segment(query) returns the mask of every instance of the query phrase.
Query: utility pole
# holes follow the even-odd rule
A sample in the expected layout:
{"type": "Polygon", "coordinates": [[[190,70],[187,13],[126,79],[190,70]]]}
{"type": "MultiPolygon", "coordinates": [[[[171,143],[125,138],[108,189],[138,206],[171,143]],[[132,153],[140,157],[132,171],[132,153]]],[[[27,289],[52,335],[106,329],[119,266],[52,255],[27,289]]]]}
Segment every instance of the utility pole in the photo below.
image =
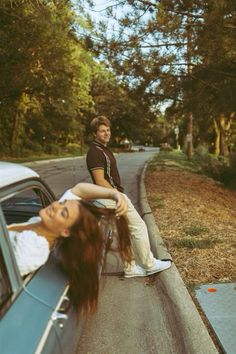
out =
{"type": "MultiPolygon", "coordinates": [[[[187,129],[186,142],[187,146],[186,148],[187,158],[190,160],[192,158],[193,150],[193,115],[189,107],[187,114],[187,129]]],[[[189,15],[188,13],[186,29],[187,31],[187,76],[189,80],[190,78],[192,73],[191,56],[191,29],[192,31],[191,24],[191,20],[189,15]]],[[[189,98],[190,96],[188,92],[187,96],[187,100],[189,103],[189,98]]]]}

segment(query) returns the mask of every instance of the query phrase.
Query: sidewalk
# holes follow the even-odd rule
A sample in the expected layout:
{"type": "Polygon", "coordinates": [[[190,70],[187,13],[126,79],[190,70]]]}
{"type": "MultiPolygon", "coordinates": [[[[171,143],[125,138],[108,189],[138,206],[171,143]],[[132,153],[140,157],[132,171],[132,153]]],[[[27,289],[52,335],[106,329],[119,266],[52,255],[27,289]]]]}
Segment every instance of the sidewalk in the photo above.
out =
{"type": "Polygon", "coordinates": [[[230,354],[235,354],[236,350],[236,291],[236,282],[232,283],[228,283],[214,284],[215,283],[201,285],[195,289],[196,296],[199,303],[224,350],[225,353],[230,354]]]}

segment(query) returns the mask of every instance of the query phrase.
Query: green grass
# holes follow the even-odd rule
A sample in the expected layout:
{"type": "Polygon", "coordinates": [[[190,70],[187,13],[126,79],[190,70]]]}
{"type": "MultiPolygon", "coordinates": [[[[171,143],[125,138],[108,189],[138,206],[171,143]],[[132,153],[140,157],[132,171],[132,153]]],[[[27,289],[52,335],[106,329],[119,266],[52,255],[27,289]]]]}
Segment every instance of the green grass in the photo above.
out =
{"type": "Polygon", "coordinates": [[[163,209],[165,205],[164,206],[164,201],[162,197],[154,196],[156,195],[151,195],[149,198],[149,202],[151,203],[154,208],[156,208],[163,209]]]}
{"type": "Polygon", "coordinates": [[[192,225],[183,229],[184,233],[189,236],[198,236],[209,231],[210,230],[206,227],[201,225],[192,224],[192,225]]]}
{"type": "Polygon", "coordinates": [[[182,239],[176,240],[174,241],[174,245],[179,248],[183,248],[194,249],[196,248],[201,249],[206,249],[213,248],[217,242],[218,244],[219,242],[219,241],[208,238],[204,239],[194,239],[187,237],[182,239]]]}
{"type": "MultiPolygon", "coordinates": [[[[83,152],[81,155],[80,151],[78,152],[79,151],[72,153],[66,152],[58,154],[53,154],[39,153],[38,155],[33,152],[32,151],[32,155],[28,156],[19,157],[1,156],[0,155],[0,160],[9,162],[18,163],[30,162],[37,161],[54,159],[67,158],[74,157],[85,156],[88,150],[88,146],[86,144],[83,148],[83,152]]],[[[115,148],[114,147],[113,152],[117,153],[124,152],[129,152],[119,148],[115,148]]]]}
{"type": "Polygon", "coordinates": [[[77,154],[63,154],[57,155],[44,154],[40,155],[33,155],[29,157],[21,157],[17,158],[9,157],[0,157],[0,160],[3,161],[16,163],[20,163],[37,161],[55,159],[66,158],[73,157],[77,157],[81,155],[77,154]]]}
{"type": "Polygon", "coordinates": [[[199,163],[197,161],[193,160],[189,161],[184,153],[176,150],[176,151],[167,152],[163,151],[162,151],[154,157],[154,158],[149,164],[148,168],[151,170],[160,169],[164,169],[165,167],[172,168],[176,168],[193,172],[197,173],[201,172],[201,167],[199,163]]]}

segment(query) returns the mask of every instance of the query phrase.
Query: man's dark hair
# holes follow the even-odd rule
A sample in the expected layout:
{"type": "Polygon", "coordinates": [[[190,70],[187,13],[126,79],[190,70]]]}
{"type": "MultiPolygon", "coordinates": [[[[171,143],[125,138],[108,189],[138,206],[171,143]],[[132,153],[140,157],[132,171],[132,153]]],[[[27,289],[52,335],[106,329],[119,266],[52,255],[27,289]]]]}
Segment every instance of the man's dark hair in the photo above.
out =
{"type": "Polygon", "coordinates": [[[105,116],[98,116],[94,118],[93,119],[90,124],[90,127],[93,133],[96,133],[100,125],[104,125],[110,127],[111,125],[111,123],[109,119],[105,116]]]}

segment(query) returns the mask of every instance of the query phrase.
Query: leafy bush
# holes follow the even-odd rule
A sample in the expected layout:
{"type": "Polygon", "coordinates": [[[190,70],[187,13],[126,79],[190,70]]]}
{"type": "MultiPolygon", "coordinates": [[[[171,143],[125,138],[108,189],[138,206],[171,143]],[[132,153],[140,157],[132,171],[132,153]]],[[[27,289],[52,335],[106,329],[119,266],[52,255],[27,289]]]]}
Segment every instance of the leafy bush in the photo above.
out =
{"type": "Polygon", "coordinates": [[[209,149],[207,145],[203,144],[199,145],[198,145],[194,151],[195,155],[195,159],[197,160],[204,161],[209,161],[211,159],[211,155],[209,153],[209,149]]]}
{"type": "Polygon", "coordinates": [[[43,151],[43,147],[42,146],[39,142],[35,141],[31,140],[33,141],[28,140],[25,144],[23,149],[22,150],[22,155],[26,156],[25,155],[25,152],[32,152],[41,153],[43,151]]]}
{"type": "Polygon", "coordinates": [[[230,188],[236,188],[236,153],[232,153],[234,154],[231,154],[229,160],[229,164],[222,169],[220,176],[220,181],[230,188]]]}
{"type": "Polygon", "coordinates": [[[221,177],[223,172],[226,167],[225,163],[222,161],[217,160],[212,158],[208,158],[210,159],[204,161],[200,161],[201,166],[204,173],[205,173],[209,176],[219,181],[221,181],[221,177]]]}
{"type": "Polygon", "coordinates": [[[194,151],[195,153],[196,154],[200,156],[210,155],[209,154],[209,150],[208,145],[205,144],[201,144],[197,146],[194,151]]]}
{"type": "Polygon", "coordinates": [[[68,143],[65,148],[66,152],[70,154],[74,154],[76,155],[80,154],[80,148],[81,150],[80,144],[74,143],[68,143]]]}
{"type": "Polygon", "coordinates": [[[173,150],[172,146],[168,143],[162,143],[160,146],[160,150],[163,151],[172,151],[173,150]]]}
{"type": "Polygon", "coordinates": [[[229,158],[223,157],[217,157],[208,153],[207,148],[201,144],[195,151],[194,160],[200,165],[203,172],[207,175],[219,181],[229,188],[236,188],[236,153],[232,153],[229,158]]]}
{"type": "Polygon", "coordinates": [[[45,152],[49,154],[56,155],[60,155],[61,151],[61,147],[56,144],[48,144],[45,149],[45,152]]]}
{"type": "Polygon", "coordinates": [[[208,160],[210,161],[206,164],[207,163],[202,163],[202,167],[204,172],[211,177],[219,181],[229,188],[236,188],[236,153],[232,154],[228,160],[224,158],[219,160],[214,159],[208,160]]]}

